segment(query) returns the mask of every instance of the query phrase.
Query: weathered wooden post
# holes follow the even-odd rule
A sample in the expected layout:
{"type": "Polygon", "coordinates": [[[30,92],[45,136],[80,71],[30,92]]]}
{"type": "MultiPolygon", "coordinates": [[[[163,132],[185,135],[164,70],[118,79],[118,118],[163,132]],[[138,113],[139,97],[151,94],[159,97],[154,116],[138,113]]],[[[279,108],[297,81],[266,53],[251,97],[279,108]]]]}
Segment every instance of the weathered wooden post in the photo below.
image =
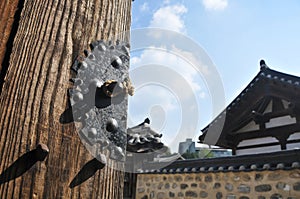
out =
{"type": "MultiPolygon", "coordinates": [[[[41,0],[37,1],[29,0],[21,1],[9,0],[0,2],[0,10],[10,8],[10,12],[0,20],[0,29],[4,31],[5,36],[0,37],[1,78],[0,125],[0,198],[122,198],[124,173],[106,166],[82,184],[70,188],[70,184],[78,172],[88,163],[92,165],[92,157],[79,138],[73,122],[65,124],[60,122],[61,116],[69,106],[68,89],[73,86],[69,81],[71,74],[70,68],[78,55],[82,55],[84,49],[88,49],[91,42],[101,39],[105,41],[122,41],[129,42],[128,32],[130,28],[131,10],[131,0],[41,0]],[[3,20],[13,20],[7,22],[3,20]]],[[[126,119],[126,114],[122,113],[126,119]]]]}

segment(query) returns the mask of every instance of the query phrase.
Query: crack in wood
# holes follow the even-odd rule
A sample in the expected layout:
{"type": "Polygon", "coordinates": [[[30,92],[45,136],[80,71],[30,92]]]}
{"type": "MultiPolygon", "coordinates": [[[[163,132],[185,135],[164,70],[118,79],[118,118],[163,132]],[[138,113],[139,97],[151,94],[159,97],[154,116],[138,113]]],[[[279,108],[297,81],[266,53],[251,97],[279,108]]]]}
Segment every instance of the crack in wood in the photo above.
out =
{"type": "Polygon", "coordinates": [[[2,92],[2,88],[5,82],[5,77],[9,67],[10,56],[12,52],[13,47],[13,43],[18,30],[19,24],[19,22],[24,5],[24,2],[26,1],[19,0],[18,3],[17,8],[14,15],[10,33],[6,44],[5,52],[2,63],[1,62],[0,75],[0,96],[2,92]]]}

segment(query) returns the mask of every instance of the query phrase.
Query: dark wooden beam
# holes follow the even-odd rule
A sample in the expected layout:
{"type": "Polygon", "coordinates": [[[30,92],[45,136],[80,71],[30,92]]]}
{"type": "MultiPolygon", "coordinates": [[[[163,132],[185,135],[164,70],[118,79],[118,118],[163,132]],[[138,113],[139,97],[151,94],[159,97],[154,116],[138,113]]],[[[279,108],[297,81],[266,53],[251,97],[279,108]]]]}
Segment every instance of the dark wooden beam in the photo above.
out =
{"type": "MultiPolygon", "coordinates": [[[[68,107],[68,90],[71,86],[69,80],[72,76],[70,70],[75,57],[83,54],[83,50],[87,48],[91,42],[101,39],[106,41],[111,40],[129,41],[125,33],[130,31],[131,11],[131,0],[43,0],[39,1],[25,0],[1,0],[0,5],[1,15],[0,24],[0,63],[4,63],[7,70],[2,67],[0,82],[5,77],[0,96],[0,172],[4,171],[24,154],[35,148],[38,143],[45,143],[49,148],[49,154],[46,161],[39,162],[21,176],[0,186],[0,198],[100,198],[104,199],[123,198],[123,177],[122,164],[113,163],[104,168],[82,185],[70,190],[69,186],[70,182],[87,162],[93,158],[78,136],[74,123],[66,124],[60,123],[60,116],[68,107]],[[114,170],[117,166],[120,170],[114,170]]],[[[121,117],[122,113],[116,113],[115,116],[121,117]]],[[[123,115],[126,122],[126,111],[123,115]]],[[[116,109],[106,109],[111,112],[116,109]]],[[[108,76],[107,80],[113,78],[108,76]]]]}
{"type": "Polygon", "coordinates": [[[283,103],[281,99],[277,98],[273,98],[272,108],[272,112],[280,111],[285,109],[283,103]]]}
{"type": "MultiPolygon", "coordinates": [[[[246,146],[237,147],[237,150],[250,149],[255,148],[259,148],[273,146],[280,145],[280,143],[278,142],[272,142],[270,143],[258,144],[246,146]]],[[[298,140],[289,140],[285,143],[288,144],[300,143],[300,139],[296,139],[298,140]]],[[[283,149],[281,150],[285,150],[287,149],[283,149]]]]}
{"type": "Polygon", "coordinates": [[[280,137],[285,137],[287,138],[292,134],[296,132],[300,131],[300,125],[299,123],[295,123],[295,124],[286,125],[278,127],[269,128],[260,130],[250,131],[237,134],[235,132],[228,135],[227,138],[229,140],[233,140],[234,143],[238,142],[238,143],[244,140],[254,139],[258,138],[271,137],[275,137],[278,139],[282,138],[280,137]]]}
{"type": "Polygon", "coordinates": [[[294,108],[287,108],[289,109],[280,110],[273,112],[263,114],[255,113],[257,112],[252,112],[252,116],[256,124],[264,124],[270,121],[271,119],[280,117],[289,116],[293,117],[295,116],[294,112],[294,108]]]}
{"type": "Polygon", "coordinates": [[[299,89],[297,93],[296,91],[292,85],[290,86],[285,86],[281,84],[272,85],[272,84],[268,86],[269,88],[270,94],[275,97],[282,99],[284,99],[292,103],[296,103],[295,104],[299,103],[300,94],[299,89]]]}

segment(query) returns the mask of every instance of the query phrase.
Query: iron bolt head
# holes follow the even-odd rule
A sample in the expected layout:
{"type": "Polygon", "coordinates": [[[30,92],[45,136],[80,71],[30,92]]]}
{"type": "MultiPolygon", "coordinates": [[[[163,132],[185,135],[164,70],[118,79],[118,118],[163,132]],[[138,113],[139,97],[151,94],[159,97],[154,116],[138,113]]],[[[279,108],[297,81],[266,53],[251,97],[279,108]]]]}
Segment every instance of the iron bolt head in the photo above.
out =
{"type": "Polygon", "coordinates": [[[112,59],[112,60],[111,64],[114,68],[119,69],[122,64],[123,64],[121,59],[117,56],[113,56],[112,59]]]}
{"type": "Polygon", "coordinates": [[[91,128],[88,132],[88,137],[91,138],[95,138],[97,135],[97,130],[95,128],[91,128]]]}
{"type": "Polygon", "coordinates": [[[118,122],[113,118],[109,118],[106,123],[106,130],[109,132],[113,133],[117,131],[118,131],[118,122]]]}

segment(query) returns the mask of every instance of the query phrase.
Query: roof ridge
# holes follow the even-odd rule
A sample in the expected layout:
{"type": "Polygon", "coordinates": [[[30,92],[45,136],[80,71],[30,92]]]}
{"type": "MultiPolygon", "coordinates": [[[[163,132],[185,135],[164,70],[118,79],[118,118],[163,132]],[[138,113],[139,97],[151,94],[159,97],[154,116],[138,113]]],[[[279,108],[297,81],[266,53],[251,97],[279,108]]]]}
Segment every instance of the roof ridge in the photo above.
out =
{"type": "Polygon", "coordinates": [[[296,169],[300,168],[299,156],[300,157],[300,149],[294,150],[275,152],[269,153],[248,155],[236,156],[217,158],[205,159],[183,160],[176,161],[169,165],[165,167],[160,169],[156,169],[140,170],[140,173],[181,173],[218,172],[223,172],[250,171],[276,170],[284,169],[285,170],[296,169]]]}

